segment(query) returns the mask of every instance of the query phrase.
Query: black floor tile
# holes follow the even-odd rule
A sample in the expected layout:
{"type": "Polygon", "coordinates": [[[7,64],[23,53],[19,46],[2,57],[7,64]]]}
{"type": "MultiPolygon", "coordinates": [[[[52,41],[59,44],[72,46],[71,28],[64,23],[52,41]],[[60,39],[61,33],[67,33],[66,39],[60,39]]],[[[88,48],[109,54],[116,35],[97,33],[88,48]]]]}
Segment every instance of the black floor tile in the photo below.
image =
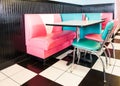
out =
{"type": "Polygon", "coordinates": [[[46,61],[45,65],[51,66],[52,65],[58,61],[60,60],[55,58],[57,57],[52,57],[47,60],[46,61]]]}
{"type": "MultiPolygon", "coordinates": [[[[81,53],[83,54],[79,62],[79,65],[85,66],[91,68],[94,64],[98,58],[94,55],[92,55],[92,62],[85,61],[88,60],[90,60],[89,56],[90,58],[90,54],[86,54],[85,58],[87,60],[84,60],[83,59],[84,56],[83,55],[85,54],[81,53]]],[[[61,60],[64,60],[68,62],[68,64],[71,64],[72,62],[72,57],[73,59],[72,54],[73,53],[70,54],[61,60]]],[[[76,64],[77,62],[77,58],[75,62],[76,64]]]]}
{"type": "Polygon", "coordinates": [[[70,53],[61,60],[64,60],[70,62],[72,62],[73,55],[74,54],[70,53]]]}
{"type": "MultiPolygon", "coordinates": [[[[111,56],[110,57],[113,58],[113,49],[108,49],[110,53],[111,56]]],[[[105,51],[108,57],[109,57],[109,53],[108,52],[106,48],[105,51]]],[[[103,52],[102,56],[105,56],[103,52]]]]}
{"type": "Polygon", "coordinates": [[[39,59],[36,59],[36,57],[33,58],[31,58],[18,63],[19,65],[24,67],[38,74],[50,66],[58,61],[58,59],[54,58],[49,58],[48,61],[47,59],[45,64],[44,65],[42,61],[39,61],[39,59]]]}
{"type": "Polygon", "coordinates": [[[120,50],[115,50],[115,57],[116,59],[120,59],[120,50]]]}
{"type": "MultiPolygon", "coordinates": [[[[120,59],[120,50],[115,50],[115,57],[116,59],[120,59]]],[[[109,57],[114,58],[113,53],[113,49],[109,49],[110,54],[111,56],[109,57]]],[[[107,55],[109,56],[108,52],[107,55]]],[[[105,51],[107,51],[106,49],[105,51]]]]}
{"type": "MultiPolygon", "coordinates": [[[[86,60],[82,60],[82,57],[80,60],[79,64],[83,66],[85,66],[91,68],[95,63],[98,58],[97,56],[93,55],[92,56],[92,62],[87,62],[86,60]]],[[[84,57],[88,60],[90,60],[90,54],[86,54],[86,57],[84,57]]]]}
{"type": "Polygon", "coordinates": [[[120,33],[115,34],[120,36],[120,33]]]}
{"type": "Polygon", "coordinates": [[[120,39],[114,39],[113,42],[116,43],[120,43],[120,39]]]}
{"type": "Polygon", "coordinates": [[[20,86],[63,86],[59,84],[50,80],[39,75],[36,76],[24,84],[20,86]]]}
{"type": "Polygon", "coordinates": [[[32,58],[28,58],[28,59],[21,61],[16,64],[18,64],[22,66],[27,68],[28,65],[33,65],[39,61],[37,60],[32,58]]]}
{"type": "Polygon", "coordinates": [[[45,65],[41,64],[43,63],[38,62],[32,66],[31,67],[35,70],[31,70],[37,73],[39,73],[46,69],[58,61],[58,59],[52,58],[50,59],[48,61],[47,60],[45,65]]]}
{"type": "Polygon", "coordinates": [[[105,84],[103,81],[103,72],[98,71],[91,69],[84,79],[83,80],[79,85],[80,86],[120,86],[120,77],[109,74],[106,73],[106,77],[107,81],[105,84]]]}

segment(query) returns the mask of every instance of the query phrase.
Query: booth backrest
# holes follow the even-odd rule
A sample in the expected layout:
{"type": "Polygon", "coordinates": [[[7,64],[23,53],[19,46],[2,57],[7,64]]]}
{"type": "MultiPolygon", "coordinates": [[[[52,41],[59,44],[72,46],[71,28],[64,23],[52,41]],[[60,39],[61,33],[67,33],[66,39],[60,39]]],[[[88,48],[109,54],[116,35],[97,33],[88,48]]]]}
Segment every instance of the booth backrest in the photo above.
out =
{"type": "MultiPolygon", "coordinates": [[[[82,14],[80,13],[62,13],[61,15],[62,21],[77,20],[82,20],[82,14]]],[[[69,30],[76,31],[76,27],[69,27],[65,26],[64,25],[63,30],[69,30]]]]}
{"type": "Polygon", "coordinates": [[[44,24],[44,29],[46,30],[47,34],[50,34],[56,32],[61,32],[62,31],[62,27],[58,26],[50,26],[46,25],[46,23],[50,23],[61,22],[61,18],[60,14],[39,14],[40,18],[40,21],[41,19],[43,26],[44,24]]]}
{"type": "MultiPolygon", "coordinates": [[[[104,29],[107,23],[113,19],[113,13],[62,13],[61,15],[62,21],[75,20],[82,20],[82,14],[86,14],[84,15],[86,16],[88,20],[98,20],[103,19],[106,21],[102,22],[102,29],[104,29]]],[[[63,30],[71,30],[75,31],[75,29],[71,27],[63,27],[63,30]]]]}
{"type": "Polygon", "coordinates": [[[85,35],[87,34],[94,33],[92,32],[97,33],[101,33],[101,29],[97,29],[97,30],[94,28],[100,28],[104,29],[107,23],[108,22],[113,19],[113,14],[111,13],[62,13],[60,14],[25,14],[25,26],[26,30],[25,28],[26,31],[24,32],[28,32],[26,34],[26,40],[28,40],[35,37],[41,36],[45,36],[51,33],[58,32],[62,31],[62,29],[65,30],[69,30],[76,31],[76,27],[71,27],[63,26],[65,27],[57,26],[50,26],[44,25],[47,23],[58,22],[72,20],[82,20],[82,15],[85,14],[85,15],[88,19],[89,20],[96,20],[105,19],[104,23],[103,21],[102,24],[97,24],[93,26],[87,27],[83,27],[86,28],[92,28],[90,29],[80,29],[80,32],[83,33],[79,35],[81,36],[79,37],[84,38],[85,35]],[[39,28],[40,27],[42,28],[39,28]]]}
{"type": "MultiPolygon", "coordinates": [[[[97,24],[93,25],[92,25],[88,27],[82,27],[80,30],[80,38],[84,38],[85,36],[85,35],[93,33],[100,34],[101,32],[101,27],[102,27],[100,23],[97,24]]],[[[88,20],[101,20],[101,13],[85,13],[86,16],[88,20]]]]}
{"type": "MultiPolygon", "coordinates": [[[[86,16],[88,20],[101,20],[101,13],[62,13],[61,15],[62,21],[75,20],[82,20],[82,16],[85,15],[85,18],[86,16]]],[[[85,35],[88,34],[95,32],[93,33],[99,33],[97,34],[101,33],[101,29],[99,28],[101,28],[101,24],[95,24],[97,25],[86,27],[81,27],[79,28],[83,28],[85,29],[80,29],[80,38],[84,38],[85,35]],[[100,29],[95,29],[98,28],[100,29]],[[90,29],[87,29],[88,28],[90,29]],[[94,29],[93,30],[93,28],[94,28],[94,29]]],[[[76,27],[69,27],[65,26],[64,25],[63,30],[69,30],[76,31],[76,27]]]]}
{"type": "Polygon", "coordinates": [[[118,20],[117,18],[115,19],[114,20],[114,26],[112,31],[112,35],[115,35],[118,30],[118,23],[119,25],[118,20]]]}
{"type": "Polygon", "coordinates": [[[106,25],[109,21],[113,20],[113,13],[101,13],[101,17],[103,18],[100,18],[105,20],[106,21],[102,22],[102,29],[104,30],[106,25]]]}
{"type": "Polygon", "coordinates": [[[26,34],[25,32],[26,37],[25,35],[26,39],[26,44],[28,40],[32,38],[41,36],[45,36],[51,33],[57,32],[61,32],[62,31],[62,27],[58,26],[48,26],[44,24],[51,22],[49,23],[54,22],[52,23],[57,22],[61,22],[61,18],[60,14],[25,14],[25,26],[26,30],[25,28],[26,32],[25,30],[26,34]]]}

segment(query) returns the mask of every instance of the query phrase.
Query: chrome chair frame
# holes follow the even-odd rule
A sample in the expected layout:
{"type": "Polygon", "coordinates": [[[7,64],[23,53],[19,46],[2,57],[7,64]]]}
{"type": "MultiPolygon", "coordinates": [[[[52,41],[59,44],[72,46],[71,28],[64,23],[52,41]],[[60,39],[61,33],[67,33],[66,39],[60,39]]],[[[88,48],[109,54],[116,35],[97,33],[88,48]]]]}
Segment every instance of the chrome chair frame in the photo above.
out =
{"type": "MultiPolygon", "coordinates": [[[[107,64],[107,55],[105,51],[103,50],[104,46],[106,48],[105,44],[109,39],[111,36],[113,27],[109,30],[108,31],[107,36],[106,36],[104,41],[103,42],[99,42],[101,46],[100,49],[96,50],[88,50],[80,48],[74,46],[73,54],[73,58],[71,72],[72,72],[74,68],[75,58],[75,51],[77,48],[77,52],[81,50],[85,50],[85,51],[95,55],[100,59],[103,67],[104,79],[104,84],[106,81],[106,76],[105,72],[106,74],[105,69],[105,65],[101,57],[101,53],[100,55],[99,52],[103,51],[105,55],[106,59],[106,64],[107,64]]],[[[78,56],[77,54],[78,60],[79,60],[80,60],[80,53],[76,53],[79,54],[78,56]]],[[[80,61],[77,61],[77,62],[78,63],[80,61]]],[[[107,51],[108,51],[108,50],[107,49],[107,51]]],[[[109,52],[109,54],[110,54],[110,53],[109,52]]],[[[107,65],[106,65],[106,66],[107,66],[107,65]]]]}

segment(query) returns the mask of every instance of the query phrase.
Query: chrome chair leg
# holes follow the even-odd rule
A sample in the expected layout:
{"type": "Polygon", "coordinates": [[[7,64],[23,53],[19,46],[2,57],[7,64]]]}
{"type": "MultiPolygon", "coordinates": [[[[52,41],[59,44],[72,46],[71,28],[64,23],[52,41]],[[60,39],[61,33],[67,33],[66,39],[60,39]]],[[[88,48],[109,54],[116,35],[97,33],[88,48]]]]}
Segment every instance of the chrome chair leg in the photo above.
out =
{"type": "Polygon", "coordinates": [[[103,76],[104,80],[104,83],[108,82],[106,80],[106,74],[104,61],[102,60],[101,55],[99,55],[96,53],[94,53],[101,61],[103,69],[103,73],[104,77],[103,76]]]}
{"type": "Polygon", "coordinates": [[[115,60],[115,50],[114,46],[112,42],[109,43],[112,45],[113,51],[113,57],[115,60]]]}
{"type": "Polygon", "coordinates": [[[105,44],[105,47],[107,51],[109,56],[108,55],[109,59],[109,65],[111,65],[111,55],[109,50],[105,44]]]}
{"type": "Polygon", "coordinates": [[[84,58],[83,56],[84,60],[87,52],[85,50],[84,54],[84,58]]]}
{"type": "Polygon", "coordinates": [[[73,68],[75,61],[75,52],[76,48],[74,46],[73,55],[72,66],[70,72],[74,71],[73,70],[73,68]]]}
{"type": "Polygon", "coordinates": [[[103,61],[101,57],[99,56],[100,59],[102,63],[104,76],[104,83],[106,83],[106,77],[105,66],[103,61]]]}
{"type": "Polygon", "coordinates": [[[92,56],[91,52],[89,52],[85,51],[84,54],[83,60],[87,62],[92,63],[92,56]],[[87,57],[86,59],[86,54],[89,53],[90,57],[89,60],[87,57]]]}
{"type": "Polygon", "coordinates": [[[108,60],[107,55],[105,51],[103,51],[105,55],[105,60],[106,58],[105,62],[106,60],[106,69],[108,66],[108,60]]]}
{"type": "Polygon", "coordinates": [[[79,52],[77,56],[78,56],[78,60],[77,63],[78,65],[81,57],[81,52],[79,48],[78,51],[79,52]]]}
{"type": "Polygon", "coordinates": [[[92,58],[92,54],[90,52],[90,60],[91,64],[93,60],[92,58]]]}

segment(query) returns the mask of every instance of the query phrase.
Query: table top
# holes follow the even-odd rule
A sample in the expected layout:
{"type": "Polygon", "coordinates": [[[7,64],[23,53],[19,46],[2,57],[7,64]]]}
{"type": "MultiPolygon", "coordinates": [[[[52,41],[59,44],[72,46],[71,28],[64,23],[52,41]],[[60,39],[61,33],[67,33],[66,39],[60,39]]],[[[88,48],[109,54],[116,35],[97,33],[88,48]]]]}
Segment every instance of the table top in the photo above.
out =
{"type": "Polygon", "coordinates": [[[76,27],[76,26],[80,27],[92,25],[103,22],[105,20],[89,20],[85,21],[75,20],[72,20],[68,21],[61,22],[53,23],[49,23],[48,25],[48,23],[45,25],[56,26],[67,26],[76,27]]]}

